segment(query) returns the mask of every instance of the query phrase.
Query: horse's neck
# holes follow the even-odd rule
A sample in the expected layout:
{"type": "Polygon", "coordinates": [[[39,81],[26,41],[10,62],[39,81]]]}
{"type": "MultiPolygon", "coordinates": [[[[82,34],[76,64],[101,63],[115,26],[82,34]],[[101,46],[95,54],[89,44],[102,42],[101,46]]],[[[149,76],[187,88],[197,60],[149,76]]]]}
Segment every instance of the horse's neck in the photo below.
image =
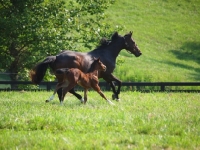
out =
{"type": "Polygon", "coordinates": [[[117,57],[122,49],[124,49],[124,43],[122,38],[119,38],[119,39],[112,43],[108,46],[103,48],[93,50],[91,53],[91,54],[95,56],[97,55],[98,56],[102,56],[100,55],[104,56],[101,58],[105,58],[112,59],[112,58],[116,60],[117,57]]]}
{"type": "Polygon", "coordinates": [[[119,54],[122,49],[124,49],[124,44],[121,40],[123,39],[118,39],[120,40],[114,41],[116,42],[111,45],[110,46],[107,50],[106,52],[112,56],[113,57],[114,55],[115,59],[119,54]]]}

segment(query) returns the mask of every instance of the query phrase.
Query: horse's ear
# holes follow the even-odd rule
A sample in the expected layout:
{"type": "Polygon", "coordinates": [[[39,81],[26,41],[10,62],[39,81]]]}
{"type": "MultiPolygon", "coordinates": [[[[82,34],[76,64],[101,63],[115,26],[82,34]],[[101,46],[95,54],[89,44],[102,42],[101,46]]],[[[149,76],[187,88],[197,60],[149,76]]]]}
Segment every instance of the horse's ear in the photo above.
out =
{"type": "Polygon", "coordinates": [[[101,59],[98,57],[99,58],[93,57],[94,62],[95,60],[99,61],[101,59]]]}
{"type": "Polygon", "coordinates": [[[131,38],[133,32],[131,30],[129,33],[124,36],[124,37],[128,37],[131,38]]]}
{"type": "Polygon", "coordinates": [[[93,60],[96,61],[100,61],[100,57],[96,58],[97,57],[93,57],[93,60]]]}
{"type": "Polygon", "coordinates": [[[118,36],[118,32],[115,32],[112,36],[111,40],[113,41],[113,40],[117,39],[119,35],[118,36]]]}

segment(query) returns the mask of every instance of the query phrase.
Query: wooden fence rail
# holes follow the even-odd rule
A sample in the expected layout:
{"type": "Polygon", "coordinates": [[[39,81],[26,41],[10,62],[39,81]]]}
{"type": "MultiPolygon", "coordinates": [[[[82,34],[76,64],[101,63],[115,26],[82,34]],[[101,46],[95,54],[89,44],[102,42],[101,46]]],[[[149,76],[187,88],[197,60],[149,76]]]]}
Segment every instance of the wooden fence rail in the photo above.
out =
{"type": "MultiPolygon", "coordinates": [[[[169,91],[174,92],[172,91],[183,92],[200,92],[200,82],[122,82],[122,87],[127,87],[129,88],[134,87],[138,87],[134,90],[139,91],[147,92],[152,91],[161,91],[159,92],[169,91]],[[196,87],[194,88],[185,90],[183,89],[177,88],[173,89],[168,87],[173,87],[180,87],[187,86],[196,87]],[[146,90],[146,87],[157,87],[156,89],[148,88],[146,90]]],[[[31,85],[33,84],[29,81],[0,81],[0,86],[1,84],[8,85],[31,85]]],[[[38,85],[42,85],[46,88],[42,90],[45,90],[49,91],[54,89],[57,82],[42,82],[38,85]]],[[[100,86],[105,90],[110,90],[110,89],[109,85],[105,82],[99,82],[100,86]]],[[[15,88],[6,88],[6,89],[1,88],[0,90],[3,91],[14,91],[19,90],[21,89],[15,88]]],[[[22,90],[40,90],[42,89],[33,89],[25,88],[22,90]]]]}

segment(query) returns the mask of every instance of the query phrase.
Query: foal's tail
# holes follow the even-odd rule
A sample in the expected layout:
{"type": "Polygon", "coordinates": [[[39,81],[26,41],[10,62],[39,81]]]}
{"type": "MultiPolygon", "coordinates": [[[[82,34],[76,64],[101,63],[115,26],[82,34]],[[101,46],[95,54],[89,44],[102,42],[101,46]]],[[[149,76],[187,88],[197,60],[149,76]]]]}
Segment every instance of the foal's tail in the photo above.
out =
{"type": "Polygon", "coordinates": [[[69,70],[69,68],[61,68],[56,70],[56,74],[60,74],[59,75],[63,74],[67,74],[69,70]]]}
{"type": "Polygon", "coordinates": [[[43,79],[47,69],[49,65],[49,64],[53,63],[56,59],[56,56],[50,56],[48,57],[43,61],[39,63],[30,71],[30,75],[31,81],[35,84],[39,84],[42,80],[43,79]]]}
{"type": "Polygon", "coordinates": [[[61,82],[65,82],[66,80],[67,75],[69,72],[69,68],[59,68],[61,69],[57,69],[55,72],[56,76],[59,78],[61,78],[59,79],[63,81],[61,82]]]}

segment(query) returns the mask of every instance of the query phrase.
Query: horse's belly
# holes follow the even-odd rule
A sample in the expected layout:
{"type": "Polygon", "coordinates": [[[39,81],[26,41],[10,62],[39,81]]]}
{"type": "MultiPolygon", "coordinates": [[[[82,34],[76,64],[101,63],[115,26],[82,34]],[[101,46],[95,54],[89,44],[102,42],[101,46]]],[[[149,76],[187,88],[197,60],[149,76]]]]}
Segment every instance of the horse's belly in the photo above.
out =
{"type": "Polygon", "coordinates": [[[91,87],[90,83],[89,83],[78,81],[77,84],[84,88],[90,89],[89,88],[91,87]]]}

